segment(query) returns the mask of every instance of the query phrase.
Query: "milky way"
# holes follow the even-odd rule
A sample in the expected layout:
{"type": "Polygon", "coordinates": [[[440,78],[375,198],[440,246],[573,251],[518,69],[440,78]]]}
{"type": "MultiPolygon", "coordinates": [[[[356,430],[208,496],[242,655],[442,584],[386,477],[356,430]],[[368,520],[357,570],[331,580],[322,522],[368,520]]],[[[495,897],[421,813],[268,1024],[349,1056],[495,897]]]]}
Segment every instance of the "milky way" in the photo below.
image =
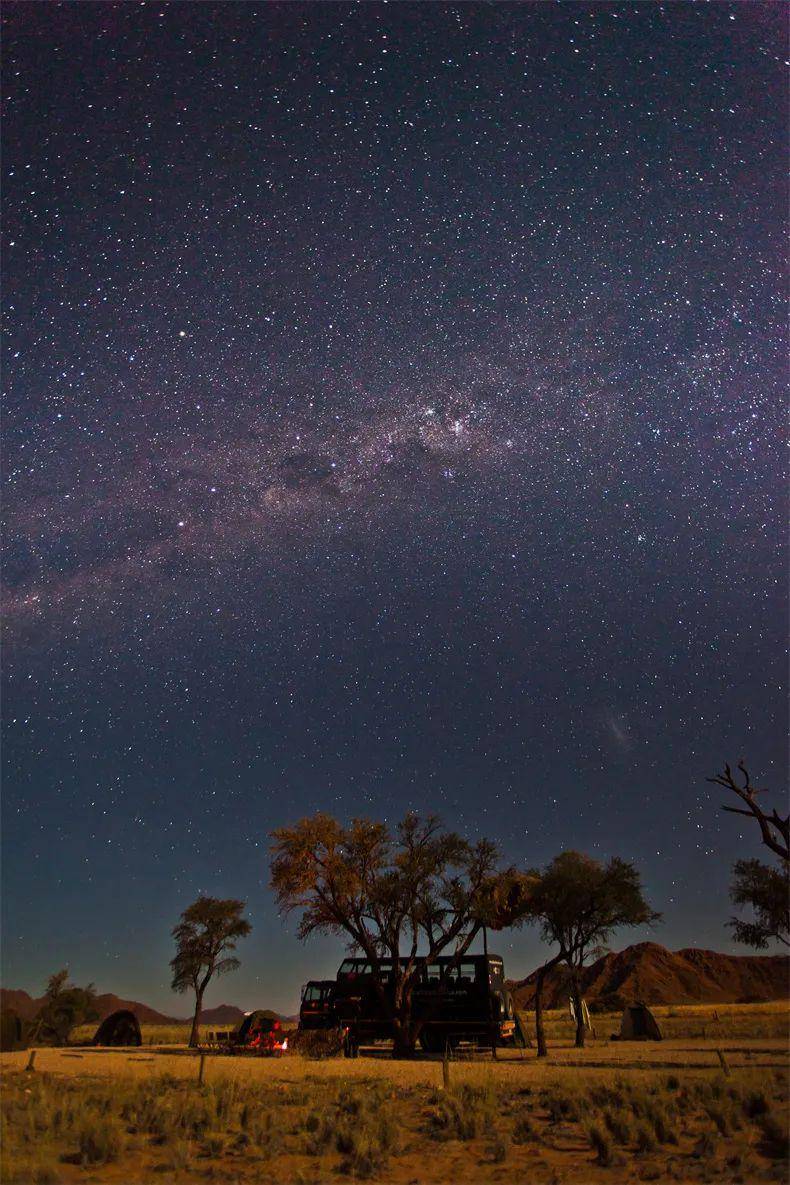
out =
{"type": "MultiPolygon", "coordinates": [[[[393,816],[408,808],[437,809],[468,834],[500,839],[511,858],[535,863],[566,846],[636,858],[667,921],[659,940],[726,946],[726,871],[739,846],[739,827],[714,815],[703,778],[724,760],[746,755],[763,782],[781,785],[784,752],[785,495],[783,286],[785,118],[783,10],[778,5],[5,4],[4,9],[4,369],[5,857],[8,975],[27,986],[66,959],[105,986],[164,998],[168,924],[198,889],[248,897],[259,938],[236,995],[290,1006],[299,977],[336,961],[332,946],[308,958],[276,918],[264,886],[266,830],[316,808],[393,816]],[[126,929],[152,950],[150,966],[136,968],[121,941],[95,924],[93,904],[112,900],[126,929]],[[73,907],[58,947],[42,956],[41,919],[57,900],[73,907]],[[283,975],[260,964],[273,943],[283,975]]],[[[526,970],[537,947],[521,935],[507,958],[526,970]]]]}

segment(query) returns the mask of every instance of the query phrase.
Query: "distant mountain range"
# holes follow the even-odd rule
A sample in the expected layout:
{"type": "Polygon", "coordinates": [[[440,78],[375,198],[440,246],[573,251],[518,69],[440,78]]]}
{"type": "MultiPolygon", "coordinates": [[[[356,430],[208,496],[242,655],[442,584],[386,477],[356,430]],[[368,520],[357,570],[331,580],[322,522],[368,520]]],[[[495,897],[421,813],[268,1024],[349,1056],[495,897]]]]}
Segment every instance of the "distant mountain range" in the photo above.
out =
{"type": "MultiPolygon", "coordinates": [[[[100,1020],[120,1009],[127,1009],[133,1012],[142,1023],[155,1024],[187,1024],[191,1018],[180,1018],[167,1016],[144,1004],[123,999],[110,993],[97,996],[97,1004],[100,1020]]],[[[32,1020],[44,1002],[44,998],[33,998],[27,992],[17,989],[0,989],[0,1009],[13,1009],[23,1019],[32,1020]]],[[[222,1004],[213,1008],[203,1009],[201,1023],[205,1025],[217,1024],[230,1025],[237,1025],[245,1015],[244,1011],[235,1006],[222,1004]]]]}
{"type": "MultiPolygon", "coordinates": [[[[582,993],[589,1002],[617,996],[624,1001],[644,1001],[649,1004],[682,1004],[769,1001],[789,998],[790,994],[790,957],[783,956],[730,955],[694,948],[671,952],[659,944],[648,942],[631,946],[618,953],[609,952],[581,972],[582,993]]],[[[142,1003],[123,999],[113,994],[101,994],[97,999],[100,1020],[118,1009],[131,1009],[143,1024],[187,1024],[190,1018],[168,1016],[142,1003]]],[[[24,1019],[33,1019],[44,1001],[22,990],[0,989],[0,1009],[12,1008],[24,1019]]],[[[544,988],[544,1005],[548,1008],[565,1007],[568,997],[567,975],[557,968],[547,976],[544,988]]],[[[246,1013],[234,1005],[222,1004],[202,1011],[203,1025],[238,1025],[246,1013]]],[[[537,971],[523,980],[509,982],[518,1008],[532,1008],[534,1000],[534,987],[537,971]]]]}
{"type": "MultiPolygon", "coordinates": [[[[582,970],[580,981],[583,996],[589,1001],[618,996],[629,1002],[642,1001],[654,1005],[767,1001],[785,999],[790,995],[790,958],[786,956],[729,955],[696,948],[688,948],[673,952],[656,943],[647,942],[631,946],[618,953],[610,952],[582,970]]],[[[547,975],[544,987],[544,1006],[548,1008],[565,1007],[568,997],[567,974],[556,968],[547,975]]],[[[525,979],[509,983],[518,1007],[523,1009],[533,1007],[536,971],[525,979]]]]}

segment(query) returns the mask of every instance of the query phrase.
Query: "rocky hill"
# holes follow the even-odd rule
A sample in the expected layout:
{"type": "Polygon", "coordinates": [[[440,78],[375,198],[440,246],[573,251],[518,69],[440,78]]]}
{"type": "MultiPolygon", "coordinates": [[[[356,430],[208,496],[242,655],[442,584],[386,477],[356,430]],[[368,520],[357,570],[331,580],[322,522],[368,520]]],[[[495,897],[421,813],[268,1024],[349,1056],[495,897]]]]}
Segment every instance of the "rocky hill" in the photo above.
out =
{"type": "Polygon", "coordinates": [[[245,1013],[237,1007],[231,1005],[223,1004],[212,1008],[204,1009],[202,1013],[201,1023],[205,1025],[215,1024],[216,1025],[238,1025],[244,1017],[245,1013]]]}
{"type": "MultiPolygon", "coordinates": [[[[100,1020],[120,1009],[127,1009],[135,1013],[141,1023],[154,1024],[186,1024],[190,1018],[179,1018],[167,1016],[140,1002],[125,1000],[112,993],[97,995],[97,1004],[100,1020]]],[[[24,1019],[29,1020],[33,1019],[44,1002],[44,998],[33,998],[26,991],[15,989],[0,989],[0,1008],[13,1010],[24,1019]]],[[[212,1008],[204,1009],[202,1015],[202,1024],[208,1024],[237,1025],[244,1016],[243,1010],[231,1005],[223,1004],[212,1008]]]]}
{"type": "MultiPolygon", "coordinates": [[[[588,1001],[603,1001],[608,997],[620,997],[624,1002],[642,1000],[650,1004],[684,1004],[774,1000],[787,998],[790,993],[790,958],[784,956],[729,955],[703,949],[689,948],[673,952],[658,944],[647,942],[631,946],[620,952],[610,952],[584,969],[581,975],[582,993],[588,1001]]],[[[546,979],[544,989],[544,1005],[549,1008],[565,1007],[568,997],[567,979],[562,970],[555,969],[546,979]]],[[[510,984],[519,1008],[531,1008],[534,1000],[534,987],[537,971],[523,980],[510,984]]]]}

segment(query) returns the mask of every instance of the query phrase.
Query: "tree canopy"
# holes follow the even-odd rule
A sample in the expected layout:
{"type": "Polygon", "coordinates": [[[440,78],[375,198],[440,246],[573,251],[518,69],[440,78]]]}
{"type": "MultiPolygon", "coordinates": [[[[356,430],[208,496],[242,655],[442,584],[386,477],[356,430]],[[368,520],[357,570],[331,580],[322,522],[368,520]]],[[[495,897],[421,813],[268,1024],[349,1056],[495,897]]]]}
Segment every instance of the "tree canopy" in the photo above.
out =
{"type": "Polygon", "coordinates": [[[640,925],[658,920],[660,915],[650,908],[644,898],[639,874],[634,865],[619,858],[613,858],[606,865],[577,851],[566,851],[555,857],[542,874],[538,874],[533,884],[529,909],[539,923],[541,935],[546,942],[559,946],[565,959],[581,963],[593,947],[604,944],[618,927],[640,925]]]}
{"type": "Polygon", "coordinates": [[[68,970],[64,969],[50,976],[45,992],[45,1000],[33,1023],[32,1034],[35,1041],[47,1044],[61,1045],[66,1044],[73,1029],[98,1019],[99,1014],[96,1002],[96,993],[93,983],[81,988],[70,982],[68,970]]]}
{"type": "Polygon", "coordinates": [[[773,939],[790,947],[790,887],[787,869],[768,866],[755,858],[747,860],[739,860],[734,864],[731,886],[731,899],[736,906],[750,906],[754,914],[751,921],[733,917],[730,924],[736,940],[757,949],[767,949],[773,939]]]}
{"type": "Polygon", "coordinates": [[[491,883],[498,865],[498,848],[485,839],[471,845],[455,833],[445,831],[437,817],[405,816],[393,834],[385,823],[355,818],[347,828],[327,814],[320,813],[272,833],[271,884],[281,909],[301,912],[298,934],[303,939],[316,932],[341,934],[372,960],[387,956],[396,958],[405,950],[415,958],[421,937],[426,941],[429,954],[436,955],[450,946],[466,948],[497,906],[491,883]]]}

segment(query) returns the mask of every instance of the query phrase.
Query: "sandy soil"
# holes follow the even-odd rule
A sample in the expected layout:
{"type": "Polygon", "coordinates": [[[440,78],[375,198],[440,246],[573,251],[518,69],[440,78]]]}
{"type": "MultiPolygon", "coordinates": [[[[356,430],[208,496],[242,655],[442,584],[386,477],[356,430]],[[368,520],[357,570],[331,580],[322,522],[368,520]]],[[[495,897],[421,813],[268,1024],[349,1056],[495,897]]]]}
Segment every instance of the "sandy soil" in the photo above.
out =
{"type": "MultiPolygon", "coordinates": [[[[706,1041],[685,1039],[674,1042],[591,1042],[583,1051],[570,1044],[552,1046],[548,1060],[538,1062],[532,1049],[500,1051],[496,1062],[490,1056],[453,1061],[453,1070],[463,1079],[485,1073],[503,1081],[541,1082],[554,1071],[577,1070],[634,1073],[662,1070],[721,1070],[720,1050],[729,1068],[780,1068],[788,1066],[788,1044],[778,1038],[746,1043],[741,1040],[706,1041]]],[[[441,1081],[441,1059],[421,1057],[413,1062],[394,1061],[382,1051],[372,1049],[355,1061],[338,1058],[314,1061],[295,1056],[276,1058],[206,1054],[205,1078],[217,1076],[270,1081],[294,1082],[304,1080],[305,1075],[343,1081],[369,1078],[373,1066],[398,1085],[435,1085],[441,1081]]],[[[199,1055],[180,1045],[121,1050],[96,1049],[89,1047],[62,1049],[38,1048],[34,1062],[37,1070],[73,1076],[115,1076],[120,1073],[148,1077],[159,1072],[192,1079],[198,1075],[199,1055]]],[[[0,1054],[0,1069],[24,1069],[29,1059],[29,1051],[0,1054]]]]}

